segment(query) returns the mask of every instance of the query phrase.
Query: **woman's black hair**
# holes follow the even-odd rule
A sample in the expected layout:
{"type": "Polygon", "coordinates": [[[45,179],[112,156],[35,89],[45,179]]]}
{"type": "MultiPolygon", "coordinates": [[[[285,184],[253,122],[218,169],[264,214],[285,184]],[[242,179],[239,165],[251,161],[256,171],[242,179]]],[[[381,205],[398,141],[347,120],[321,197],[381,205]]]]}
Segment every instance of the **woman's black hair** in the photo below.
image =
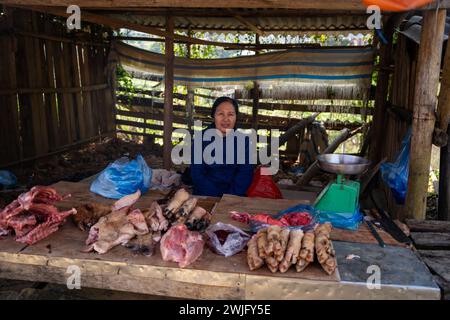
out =
{"type": "Polygon", "coordinates": [[[229,102],[233,105],[235,110],[236,116],[238,115],[239,107],[238,102],[234,99],[229,97],[223,96],[218,98],[217,98],[213,104],[211,113],[211,117],[214,118],[215,113],[218,106],[224,102],[229,102]]]}

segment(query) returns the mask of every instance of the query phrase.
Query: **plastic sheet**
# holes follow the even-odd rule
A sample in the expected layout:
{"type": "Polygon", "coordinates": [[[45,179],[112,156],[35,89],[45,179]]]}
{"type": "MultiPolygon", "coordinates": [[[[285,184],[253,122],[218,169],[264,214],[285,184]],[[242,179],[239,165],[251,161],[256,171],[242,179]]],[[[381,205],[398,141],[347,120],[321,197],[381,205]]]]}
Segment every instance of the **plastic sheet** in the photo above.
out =
{"type": "Polygon", "coordinates": [[[148,190],[150,186],[152,178],[152,170],[147,165],[144,159],[141,155],[138,155],[136,159],[131,161],[126,157],[121,158],[110,164],[99,175],[91,185],[90,191],[108,198],[115,199],[119,199],[127,195],[135,193],[139,189],[143,195],[148,190]]]}
{"type": "Polygon", "coordinates": [[[17,183],[17,179],[15,175],[11,172],[6,170],[0,170],[0,185],[4,186],[5,188],[9,188],[14,187],[17,183]]]}
{"type": "Polygon", "coordinates": [[[403,140],[401,150],[396,160],[396,162],[392,163],[386,163],[382,164],[380,169],[382,178],[385,182],[390,188],[392,192],[394,197],[398,204],[404,204],[405,202],[408,184],[409,168],[410,143],[412,130],[410,128],[407,133],[403,140]]]}
{"type": "Polygon", "coordinates": [[[250,239],[250,235],[246,233],[240,229],[232,225],[219,222],[213,225],[212,225],[207,228],[206,233],[208,237],[208,246],[215,252],[220,255],[227,257],[229,257],[238,253],[244,249],[250,239]]]}
{"type": "Polygon", "coordinates": [[[359,206],[354,213],[348,213],[330,212],[320,211],[318,212],[319,222],[322,224],[326,222],[330,222],[333,227],[342,229],[353,230],[353,231],[358,230],[360,224],[363,220],[363,216],[360,211],[359,206]]]}

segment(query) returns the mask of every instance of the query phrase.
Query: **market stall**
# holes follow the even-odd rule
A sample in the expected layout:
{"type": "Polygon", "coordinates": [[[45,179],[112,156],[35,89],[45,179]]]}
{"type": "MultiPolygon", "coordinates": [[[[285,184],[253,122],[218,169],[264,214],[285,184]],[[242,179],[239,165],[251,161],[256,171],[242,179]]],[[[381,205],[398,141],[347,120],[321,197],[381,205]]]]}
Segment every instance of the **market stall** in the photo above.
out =
{"type": "MultiPolygon", "coordinates": [[[[66,284],[70,275],[67,271],[69,266],[78,266],[81,271],[81,286],[175,297],[205,299],[325,299],[347,298],[368,299],[439,299],[440,291],[425,266],[410,249],[397,242],[385,232],[380,231],[380,235],[388,245],[384,248],[380,247],[364,224],[356,232],[334,229],[331,236],[336,252],[337,270],[328,276],[316,261],[302,272],[298,274],[293,267],[285,273],[271,273],[266,267],[250,272],[245,251],[229,257],[220,256],[205,247],[201,256],[191,265],[181,269],[175,262],[167,262],[162,259],[159,248],[149,257],[134,253],[120,245],[103,254],[80,252],[85,246],[87,233],[78,229],[72,221],[67,221],[57,232],[33,245],[25,245],[17,242],[10,236],[0,241],[0,270],[2,277],[7,278],[66,284]],[[370,275],[367,268],[372,265],[378,265],[381,270],[381,289],[369,289],[366,284],[370,275]]],[[[230,219],[229,211],[238,209],[254,213],[263,211],[274,213],[305,201],[291,200],[255,199],[225,195],[221,198],[200,197],[197,203],[213,213],[212,223],[221,222],[243,226],[230,219]]],[[[89,192],[90,179],[77,183],[61,182],[52,186],[61,194],[72,193],[71,197],[57,204],[61,210],[92,202],[107,203],[112,201],[89,192]]],[[[150,207],[151,202],[164,196],[160,191],[150,191],[135,204],[136,209],[150,207]]]]}

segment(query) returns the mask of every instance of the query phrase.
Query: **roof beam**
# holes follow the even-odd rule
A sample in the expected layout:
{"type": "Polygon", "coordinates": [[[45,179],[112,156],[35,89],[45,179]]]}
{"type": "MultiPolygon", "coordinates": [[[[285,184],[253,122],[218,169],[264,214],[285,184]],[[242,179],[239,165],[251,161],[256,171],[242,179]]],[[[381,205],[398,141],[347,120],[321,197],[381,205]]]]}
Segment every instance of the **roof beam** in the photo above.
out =
{"type": "Polygon", "coordinates": [[[252,31],[261,36],[265,35],[263,34],[265,33],[256,26],[248,21],[244,18],[238,15],[235,15],[234,18],[245,25],[252,31]]]}
{"type": "MultiPolygon", "coordinates": [[[[104,8],[108,9],[115,8],[191,8],[237,8],[241,9],[252,8],[309,10],[320,10],[325,12],[342,11],[352,11],[365,12],[366,8],[361,0],[285,0],[230,0],[223,2],[215,0],[150,0],[73,0],[0,0],[0,2],[9,5],[44,6],[52,6],[67,7],[70,5],[78,5],[82,8],[88,9],[91,8],[104,8]]],[[[450,8],[450,0],[443,0],[438,4],[437,0],[424,8],[428,9],[434,9],[438,6],[441,8],[450,8]]]]}
{"type": "MultiPolygon", "coordinates": [[[[163,30],[157,28],[145,26],[123,20],[87,12],[83,12],[81,16],[81,20],[93,23],[108,26],[114,29],[124,28],[162,37],[167,38],[172,38],[175,40],[183,41],[187,43],[218,46],[226,48],[233,48],[238,50],[242,50],[242,45],[233,43],[228,43],[209,41],[175,34],[171,34],[163,30]]],[[[31,10],[44,13],[52,14],[58,16],[67,17],[69,16],[63,8],[45,7],[24,7],[15,5],[14,7],[31,10]]]]}
{"type": "Polygon", "coordinates": [[[365,11],[365,7],[361,0],[323,0],[319,1],[315,0],[303,0],[299,1],[285,0],[249,0],[245,1],[239,0],[229,0],[224,2],[215,0],[151,0],[111,0],[107,1],[103,0],[1,0],[0,2],[11,5],[55,6],[66,7],[70,5],[78,5],[83,8],[92,8],[135,7],[150,8],[157,7],[180,8],[270,8],[293,9],[317,9],[329,11],[338,10],[350,10],[365,11]]]}

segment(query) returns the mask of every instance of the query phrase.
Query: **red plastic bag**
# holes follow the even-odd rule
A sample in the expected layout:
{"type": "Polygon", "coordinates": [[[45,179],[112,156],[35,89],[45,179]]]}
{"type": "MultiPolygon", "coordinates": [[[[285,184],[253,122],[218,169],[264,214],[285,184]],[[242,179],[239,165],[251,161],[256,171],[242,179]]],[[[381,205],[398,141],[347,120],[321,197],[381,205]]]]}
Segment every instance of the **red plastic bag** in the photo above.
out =
{"type": "Polygon", "coordinates": [[[262,170],[264,170],[264,167],[259,167],[256,171],[251,185],[247,191],[247,197],[257,197],[275,199],[281,199],[283,198],[280,190],[273,180],[271,175],[262,175],[262,170]]]}
{"type": "Polygon", "coordinates": [[[414,9],[419,8],[425,5],[433,2],[433,0],[362,0],[366,6],[375,5],[379,6],[382,10],[389,11],[406,11],[414,9]]]}

